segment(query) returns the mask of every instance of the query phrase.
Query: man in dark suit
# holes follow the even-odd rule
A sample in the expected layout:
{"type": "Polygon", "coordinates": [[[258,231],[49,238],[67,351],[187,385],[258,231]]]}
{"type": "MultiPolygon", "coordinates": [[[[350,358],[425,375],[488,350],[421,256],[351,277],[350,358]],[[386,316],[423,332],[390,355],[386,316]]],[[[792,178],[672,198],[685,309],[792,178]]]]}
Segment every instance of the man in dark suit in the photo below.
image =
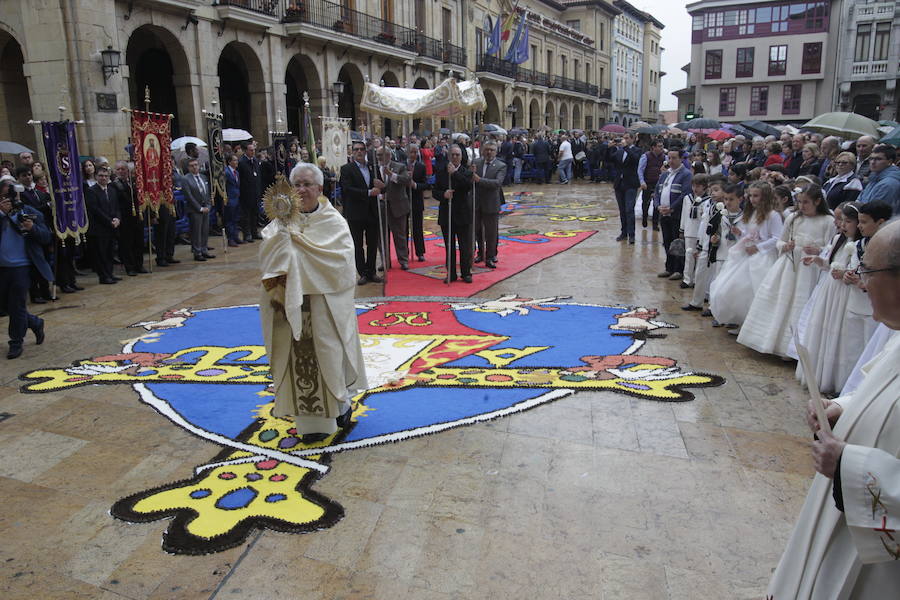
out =
{"type": "Polygon", "coordinates": [[[499,215],[503,200],[503,183],[509,170],[507,164],[496,158],[497,148],[495,141],[484,142],[481,151],[482,156],[474,161],[473,186],[474,218],[474,237],[478,251],[474,263],[484,261],[487,268],[496,269],[496,262],[499,231],[499,215]]]}
{"type": "Polygon", "coordinates": [[[537,138],[531,146],[531,150],[534,157],[534,163],[536,168],[542,175],[539,179],[538,183],[542,184],[550,182],[551,159],[551,147],[542,134],[538,134],[537,138]]]}
{"type": "Polygon", "coordinates": [[[260,165],[259,160],[255,154],[255,142],[242,142],[241,147],[244,153],[239,162],[238,169],[240,180],[240,201],[243,241],[250,244],[254,239],[261,239],[258,230],[259,204],[262,195],[260,165]]]}
{"type": "MultiPolygon", "coordinates": [[[[511,183],[513,174],[512,164],[514,148],[513,142],[511,137],[507,137],[495,152],[501,162],[509,167],[504,175],[504,180],[500,183],[503,185],[507,185],[511,183]]],[[[476,233],[476,242],[478,238],[477,231],[476,233]]]]}
{"type": "Polygon", "coordinates": [[[634,144],[634,135],[626,133],[623,140],[623,146],[617,149],[615,160],[620,167],[614,185],[614,190],[620,214],[621,232],[615,241],[622,241],[627,239],[630,244],[635,244],[635,205],[640,183],[637,170],[642,152],[640,148],[634,144]]]}
{"type": "Polygon", "coordinates": [[[182,187],[186,201],[185,205],[190,223],[190,237],[194,261],[203,261],[216,257],[208,252],[208,245],[211,198],[208,183],[200,172],[198,159],[191,159],[187,164],[188,172],[182,179],[182,187]]]}
{"type": "MultiPolygon", "coordinates": [[[[15,173],[19,184],[23,186],[24,190],[21,194],[22,201],[41,213],[45,223],[52,223],[52,215],[51,198],[49,194],[36,188],[33,181],[33,172],[31,166],[21,166],[16,169],[15,173]]],[[[33,265],[30,276],[31,280],[30,297],[32,302],[38,304],[45,304],[51,297],[49,281],[33,265]]],[[[52,264],[53,247],[52,242],[43,246],[44,255],[48,262],[52,264]]]]}
{"type": "Polygon", "coordinates": [[[225,218],[224,221],[229,247],[236,247],[243,243],[238,237],[237,233],[239,229],[240,199],[240,177],[238,171],[238,164],[239,160],[236,154],[227,154],[225,159],[226,200],[224,214],[225,218]]]}
{"type": "Polygon", "coordinates": [[[417,144],[410,144],[407,149],[407,171],[412,174],[408,183],[412,199],[412,228],[415,251],[419,263],[425,261],[425,247],[423,231],[424,197],[423,192],[432,188],[427,182],[427,174],[425,165],[419,158],[419,148],[417,144]]]}
{"type": "Polygon", "coordinates": [[[120,223],[119,202],[116,189],[110,185],[110,173],[108,167],[99,166],[96,171],[97,184],[91,188],[86,200],[87,211],[90,225],[87,234],[89,245],[93,252],[94,266],[101,284],[114,284],[121,279],[113,275],[113,258],[116,234],[120,223]]]}
{"type": "Polygon", "coordinates": [[[472,252],[471,247],[471,229],[472,215],[470,193],[473,173],[461,163],[464,150],[457,145],[450,147],[450,161],[446,169],[436,171],[434,189],[436,196],[440,201],[438,222],[442,230],[446,256],[445,264],[448,264],[448,274],[444,281],[448,282],[457,280],[456,265],[456,243],[459,243],[459,254],[460,270],[463,281],[471,283],[472,252]]]}
{"type": "Polygon", "coordinates": [[[383,217],[383,229],[381,233],[388,259],[383,258],[387,268],[391,267],[390,254],[390,242],[392,237],[396,255],[402,269],[407,271],[409,250],[408,243],[408,216],[410,212],[410,200],[407,194],[408,183],[410,178],[405,163],[393,161],[394,153],[387,147],[382,147],[378,152],[377,178],[386,183],[381,196],[385,202],[383,217]]]}
{"type": "Polygon", "coordinates": [[[117,161],[115,165],[116,178],[111,185],[116,189],[119,205],[119,213],[121,221],[118,231],[118,241],[119,257],[125,268],[126,272],[129,276],[135,276],[139,273],[148,273],[143,264],[143,230],[141,217],[139,210],[128,164],[124,161],[117,161]]]}
{"type": "Polygon", "coordinates": [[[352,160],[341,167],[340,182],[342,193],[343,215],[348,222],[355,248],[356,265],[359,277],[358,284],[363,285],[369,281],[379,283],[384,280],[376,274],[376,259],[379,240],[378,196],[385,187],[384,182],[377,178],[374,168],[367,160],[367,149],[363,142],[357,141],[352,144],[352,160]]]}

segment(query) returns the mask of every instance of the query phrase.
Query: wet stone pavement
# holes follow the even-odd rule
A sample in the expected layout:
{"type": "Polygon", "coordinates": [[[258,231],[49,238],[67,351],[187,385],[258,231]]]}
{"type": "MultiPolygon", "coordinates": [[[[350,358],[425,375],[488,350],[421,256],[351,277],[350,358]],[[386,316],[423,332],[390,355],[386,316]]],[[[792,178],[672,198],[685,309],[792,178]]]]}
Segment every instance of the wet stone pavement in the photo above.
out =
{"type": "MultiPolygon", "coordinates": [[[[239,547],[203,556],[175,556],[162,551],[160,537],[168,522],[128,523],[110,517],[110,505],[128,494],[185,478],[222,448],[185,432],[142,402],[129,386],[87,386],[40,394],[21,394],[20,373],[120,351],[124,341],[137,335],[128,325],[158,319],[166,310],[254,304],[258,298],[257,244],[234,248],[203,264],[190,261],[188,246],[178,246],[179,265],[123,281],[114,289],[83,277],[87,290],[33,309],[46,320],[47,342],[37,348],[30,333],[21,359],[0,362],[0,438],[0,597],[7,599],[319,599],[584,598],[636,600],[762,598],[813,474],[803,413],[805,398],[788,365],[739,346],[723,329],[712,329],[710,320],[679,310],[688,294],[675,283],[655,277],[665,262],[658,233],[639,227],[635,246],[614,242],[620,225],[610,185],[578,183],[566,186],[512,186],[523,206],[501,221],[504,228],[597,230],[585,241],[479,293],[479,298],[571,296],[573,302],[659,308],[659,320],[678,326],[651,340],[645,354],[675,359],[680,367],[724,377],[724,385],[691,390],[697,398],[686,402],[660,402],[604,391],[583,391],[519,414],[415,439],[334,455],[331,471],[312,488],[343,506],[345,517],[330,528],[304,535],[256,529],[239,547]],[[549,209],[527,209],[538,202],[549,209]]],[[[357,289],[358,297],[383,295],[382,285],[368,284],[357,289]]]]}

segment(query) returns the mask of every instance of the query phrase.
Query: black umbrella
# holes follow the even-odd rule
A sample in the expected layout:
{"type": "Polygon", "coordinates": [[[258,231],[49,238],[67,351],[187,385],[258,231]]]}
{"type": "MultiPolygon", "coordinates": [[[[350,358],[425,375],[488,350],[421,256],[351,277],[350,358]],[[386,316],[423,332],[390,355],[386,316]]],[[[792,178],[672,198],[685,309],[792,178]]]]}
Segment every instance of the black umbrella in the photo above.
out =
{"type": "Polygon", "coordinates": [[[714,130],[722,128],[718,120],[707,118],[695,118],[685,123],[683,128],[679,126],[680,129],[686,129],[690,130],[697,129],[697,130],[704,129],[710,129],[714,130]]]}
{"type": "Polygon", "coordinates": [[[34,153],[34,151],[22,145],[15,142],[9,141],[0,141],[0,153],[9,154],[18,154],[23,152],[27,152],[34,153]]]}
{"type": "Polygon", "coordinates": [[[670,128],[664,125],[650,125],[648,126],[639,128],[635,130],[634,129],[635,133],[640,134],[658,135],[665,132],[670,128]]]}
{"type": "Polygon", "coordinates": [[[759,135],[758,133],[741,125],[737,124],[727,124],[723,126],[726,129],[730,130],[736,134],[742,135],[750,139],[759,135]]]}
{"type": "Polygon", "coordinates": [[[781,135],[781,131],[769,124],[758,120],[749,120],[740,122],[740,125],[760,134],[764,136],[773,135],[777,137],[781,135]]]}

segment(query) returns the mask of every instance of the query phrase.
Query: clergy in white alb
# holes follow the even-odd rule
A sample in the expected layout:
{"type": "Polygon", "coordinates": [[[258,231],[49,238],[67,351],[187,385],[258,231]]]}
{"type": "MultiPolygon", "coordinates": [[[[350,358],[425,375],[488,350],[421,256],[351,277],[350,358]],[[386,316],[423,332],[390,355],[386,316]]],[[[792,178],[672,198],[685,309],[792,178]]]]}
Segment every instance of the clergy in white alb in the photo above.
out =
{"type": "Polygon", "coordinates": [[[266,194],[266,211],[272,221],[265,227],[259,255],[263,290],[260,305],[260,313],[275,395],[274,416],[293,418],[305,444],[321,441],[349,423],[352,395],[367,386],[354,302],[356,277],[353,241],[346,221],[321,194],[323,179],[321,171],[313,164],[299,163],[290,173],[290,184],[281,180],[266,194]]]}
{"type": "MultiPolygon", "coordinates": [[[[770,600],[878,600],[900,597],[900,337],[893,336],[880,354],[867,365],[862,383],[851,395],[839,397],[827,406],[828,421],[834,421],[833,433],[819,429],[814,410],[808,409],[807,419],[819,438],[813,444],[816,474],[797,523],[768,589],[767,596],[770,600]]],[[[900,221],[885,227],[873,237],[866,250],[859,271],[871,301],[874,319],[894,330],[900,330],[900,221]]]]}

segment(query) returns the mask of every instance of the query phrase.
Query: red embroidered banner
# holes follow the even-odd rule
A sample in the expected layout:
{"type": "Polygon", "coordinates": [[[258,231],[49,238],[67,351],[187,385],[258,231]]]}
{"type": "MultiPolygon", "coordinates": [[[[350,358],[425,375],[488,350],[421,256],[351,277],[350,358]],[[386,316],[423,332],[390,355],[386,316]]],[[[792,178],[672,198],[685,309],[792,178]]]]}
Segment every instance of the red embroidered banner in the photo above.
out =
{"type": "Polygon", "coordinates": [[[148,206],[155,214],[161,204],[173,205],[173,194],[170,121],[172,116],[156,113],[150,113],[136,110],[132,113],[132,141],[134,145],[135,177],[138,201],[141,209],[148,206]]]}

